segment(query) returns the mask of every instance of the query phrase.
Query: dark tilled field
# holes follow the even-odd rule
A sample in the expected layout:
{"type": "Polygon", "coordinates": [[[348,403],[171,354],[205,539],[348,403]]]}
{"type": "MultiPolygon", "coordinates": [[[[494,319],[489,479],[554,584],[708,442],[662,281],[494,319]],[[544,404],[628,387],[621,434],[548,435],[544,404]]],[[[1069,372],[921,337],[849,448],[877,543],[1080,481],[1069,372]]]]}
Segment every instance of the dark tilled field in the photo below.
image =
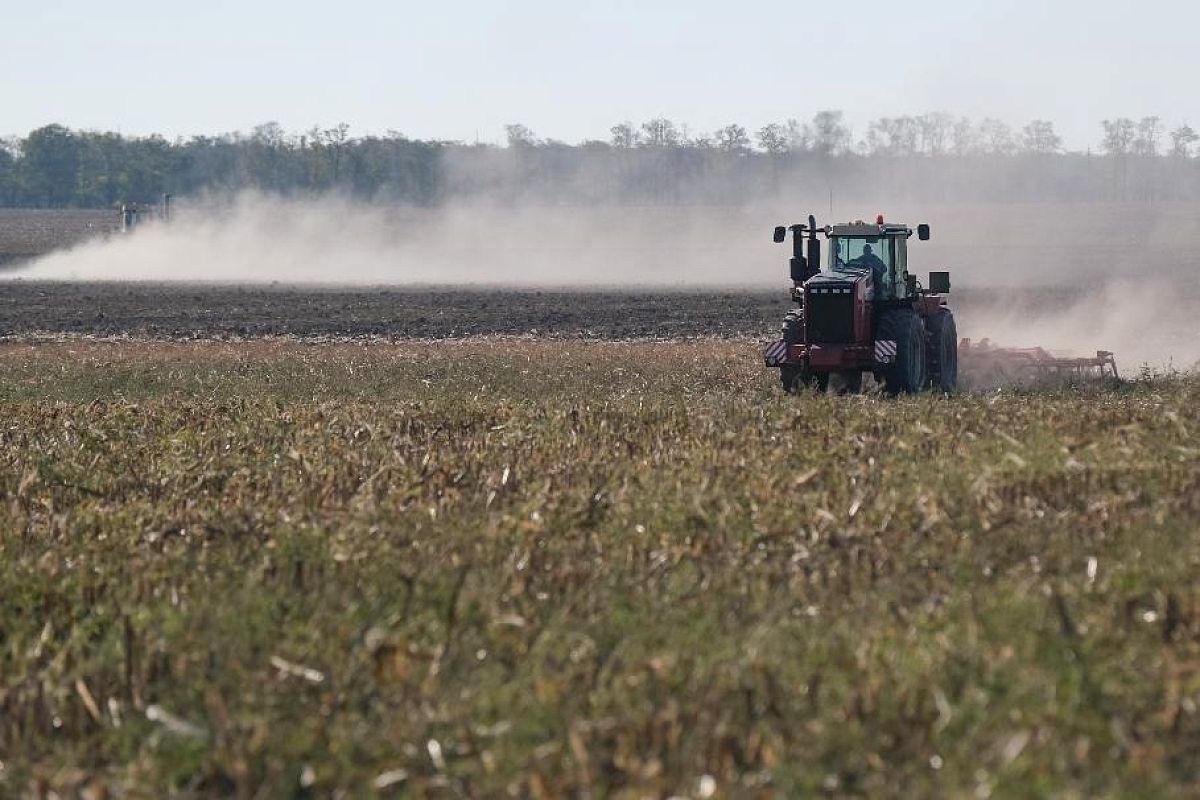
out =
{"type": "Polygon", "coordinates": [[[220,338],[257,336],[423,338],[530,334],[608,338],[712,336],[742,337],[775,330],[789,303],[786,294],[761,292],[572,291],[424,288],[344,288],[153,284],[81,284],[11,281],[0,288],[0,334],[74,333],[97,335],[131,334],[167,338],[220,338]]]}
{"type": "Polygon", "coordinates": [[[0,267],[10,267],[61,248],[69,247],[93,237],[109,235],[118,229],[119,217],[113,210],[52,210],[30,209],[0,209],[0,267]]]}
{"type": "MultiPolygon", "coordinates": [[[[271,286],[200,284],[13,282],[0,284],[0,335],[19,336],[42,334],[133,335],[160,338],[228,338],[270,336],[416,339],[535,334],[546,336],[617,339],[710,336],[734,338],[766,337],[774,333],[790,305],[786,290],[569,290],[459,288],[271,286]]],[[[996,301],[993,293],[957,292],[955,310],[983,309],[996,301]]]]}

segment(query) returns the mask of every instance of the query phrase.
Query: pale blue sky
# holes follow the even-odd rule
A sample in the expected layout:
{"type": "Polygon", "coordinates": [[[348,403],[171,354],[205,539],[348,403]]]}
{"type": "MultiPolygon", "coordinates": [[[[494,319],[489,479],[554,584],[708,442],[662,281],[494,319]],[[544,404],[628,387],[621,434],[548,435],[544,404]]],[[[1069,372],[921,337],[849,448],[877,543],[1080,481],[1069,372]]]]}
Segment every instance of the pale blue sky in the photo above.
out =
{"type": "Polygon", "coordinates": [[[830,107],[844,109],[860,137],[871,117],[938,110],[1022,124],[1032,118],[1052,119],[1073,149],[1096,144],[1103,117],[1160,115],[1168,127],[1186,121],[1200,128],[1200,5],[1190,2],[969,2],[949,0],[835,3],[614,0],[601,3],[458,0],[422,3],[362,0],[266,2],[140,0],[124,3],[9,0],[0,9],[0,134],[20,134],[47,122],[135,133],[163,132],[171,136],[243,129],[272,119],[293,130],[345,121],[358,133],[400,130],[411,136],[499,141],[507,122],[523,122],[540,135],[571,141],[604,137],[615,122],[666,116],[705,132],[735,120],[752,128],[830,107]]]}

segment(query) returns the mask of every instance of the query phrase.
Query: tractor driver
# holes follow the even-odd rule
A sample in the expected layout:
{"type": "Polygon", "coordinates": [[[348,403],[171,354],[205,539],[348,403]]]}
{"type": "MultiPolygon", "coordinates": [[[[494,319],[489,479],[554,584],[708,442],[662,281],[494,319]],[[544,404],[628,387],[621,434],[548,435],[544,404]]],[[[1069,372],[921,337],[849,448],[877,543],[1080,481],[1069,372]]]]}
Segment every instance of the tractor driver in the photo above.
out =
{"type": "Polygon", "coordinates": [[[885,279],[886,265],[879,257],[874,254],[871,244],[864,244],[862,254],[851,262],[856,265],[867,268],[871,270],[874,283],[878,286],[882,285],[885,279]]]}

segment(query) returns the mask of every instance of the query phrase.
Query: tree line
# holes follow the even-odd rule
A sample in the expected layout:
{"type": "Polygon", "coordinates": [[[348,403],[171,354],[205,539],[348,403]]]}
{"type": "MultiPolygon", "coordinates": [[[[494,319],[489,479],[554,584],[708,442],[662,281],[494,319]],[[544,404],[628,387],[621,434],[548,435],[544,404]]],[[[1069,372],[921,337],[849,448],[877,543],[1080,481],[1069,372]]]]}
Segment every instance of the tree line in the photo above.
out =
{"type": "Polygon", "coordinates": [[[698,135],[668,118],[613,125],[607,138],[574,144],[539,137],[523,124],[508,125],[505,145],[412,139],[392,130],[384,135],[352,136],[346,124],[294,133],[270,122],[248,132],[170,140],[160,136],[127,136],[48,125],[19,138],[0,140],[0,207],[112,207],[124,202],[152,203],[163,193],[186,195],[233,193],[249,189],[287,196],[338,193],[367,200],[430,206],[453,200],[529,201],[554,203],[689,204],[735,203],[789,196],[821,196],[827,191],[848,199],[876,196],[927,201],[1029,201],[1200,200],[1200,135],[1185,123],[1169,129],[1158,117],[1104,119],[1095,150],[1067,152],[1051,121],[1036,119],[1017,129],[997,119],[972,120],[943,113],[877,118],[858,136],[839,111],[825,110],[806,120],[791,119],[752,130],[735,123],[698,135]]]}

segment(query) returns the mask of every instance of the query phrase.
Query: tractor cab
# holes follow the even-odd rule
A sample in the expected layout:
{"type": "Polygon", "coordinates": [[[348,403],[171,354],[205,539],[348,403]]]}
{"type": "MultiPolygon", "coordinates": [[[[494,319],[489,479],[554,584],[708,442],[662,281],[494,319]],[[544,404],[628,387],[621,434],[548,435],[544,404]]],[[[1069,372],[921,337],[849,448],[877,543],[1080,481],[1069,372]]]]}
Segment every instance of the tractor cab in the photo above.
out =
{"type": "Polygon", "coordinates": [[[123,204],[120,208],[120,229],[122,233],[131,233],[138,225],[140,221],[140,211],[136,203],[123,204]]]}
{"type": "Polygon", "coordinates": [[[829,240],[828,257],[823,272],[850,278],[869,274],[873,291],[873,298],[876,302],[907,298],[910,293],[907,266],[907,239],[913,232],[904,225],[884,224],[871,225],[858,222],[850,224],[830,226],[826,231],[829,240]]]}
{"type": "MultiPolygon", "coordinates": [[[[915,277],[908,272],[907,241],[915,232],[921,242],[929,239],[929,225],[918,225],[915,231],[904,224],[886,223],[880,215],[874,224],[857,221],[845,224],[818,227],[811,216],[808,225],[775,228],[774,240],[778,243],[785,241],[789,230],[793,235],[793,256],[791,260],[791,275],[793,283],[793,298],[800,303],[805,286],[812,279],[821,277],[821,283],[835,277],[848,282],[858,282],[868,278],[872,299],[875,303],[910,300],[920,294],[915,277]],[[828,240],[828,254],[822,259],[822,242],[817,238],[820,233],[828,240]]],[[[949,290],[945,273],[932,273],[929,291],[943,293],[949,290]]]]}

